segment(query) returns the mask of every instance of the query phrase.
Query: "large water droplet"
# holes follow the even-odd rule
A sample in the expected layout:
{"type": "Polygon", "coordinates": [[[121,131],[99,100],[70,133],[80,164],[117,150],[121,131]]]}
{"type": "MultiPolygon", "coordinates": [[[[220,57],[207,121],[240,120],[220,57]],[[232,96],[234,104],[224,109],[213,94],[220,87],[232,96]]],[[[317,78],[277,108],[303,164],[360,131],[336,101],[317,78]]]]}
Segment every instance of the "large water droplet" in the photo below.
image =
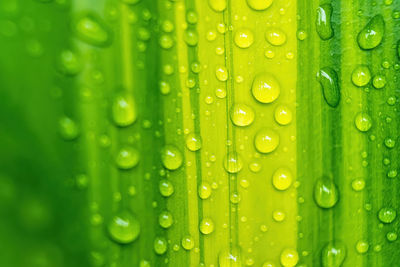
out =
{"type": "Polygon", "coordinates": [[[367,50],[372,49],[378,46],[382,41],[384,35],[385,29],[385,25],[383,17],[381,15],[377,15],[371,19],[367,24],[360,32],[358,35],[357,40],[360,47],[361,48],[367,50]]]}
{"type": "Polygon", "coordinates": [[[363,240],[361,240],[356,243],[356,248],[357,252],[361,254],[365,254],[369,249],[369,245],[367,241],[363,240]]]}
{"type": "Polygon", "coordinates": [[[236,173],[240,172],[243,166],[243,162],[241,157],[240,156],[240,155],[235,152],[232,152],[228,153],[224,160],[224,167],[227,172],[232,173],[236,173]]]}
{"type": "Polygon", "coordinates": [[[339,198],[339,192],[333,180],[327,177],[324,177],[317,180],[315,185],[314,188],[314,199],[318,206],[322,208],[332,208],[338,202],[339,198]]]}
{"type": "Polygon", "coordinates": [[[73,29],[77,37],[83,41],[89,44],[97,46],[107,46],[111,44],[111,32],[102,19],[97,15],[93,13],[88,13],[78,17],[75,21],[73,25],[73,29]]]}
{"type": "Polygon", "coordinates": [[[174,188],[172,183],[169,181],[165,179],[164,179],[160,181],[159,185],[159,189],[162,196],[167,197],[171,196],[174,192],[174,188]]]}
{"type": "Polygon", "coordinates": [[[294,249],[290,248],[286,248],[281,252],[280,259],[281,264],[285,267],[295,267],[299,260],[299,256],[297,251],[294,249]]]}
{"type": "Polygon", "coordinates": [[[231,108],[230,113],[230,117],[233,123],[237,126],[246,126],[250,125],[254,121],[255,115],[254,110],[249,106],[245,104],[237,103],[231,108]]]}
{"type": "Polygon", "coordinates": [[[260,11],[264,10],[270,7],[273,2],[273,0],[247,0],[247,3],[249,7],[255,10],[260,11]]]}
{"type": "Polygon", "coordinates": [[[108,231],[112,239],[116,242],[123,244],[127,244],[133,242],[138,236],[140,232],[140,226],[139,222],[134,215],[129,212],[125,210],[113,216],[108,226],[108,231]]]}
{"type": "Polygon", "coordinates": [[[125,92],[124,92],[117,94],[114,99],[112,105],[112,117],[115,124],[120,127],[125,127],[129,126],[135,122],[137,118],[137,115],[136,104],[133,97],[129,94],[125,92]]]}
{"type": "Polygon", "coordinates": [[[130,169],[136,166],[139,162],[140,157],[138,151],[132,147],[127,146],[122,148],[121,148],[116,157],[116,162],[117,166],[121,169],[126,169],[124,170],[130,169]]]}
{"type": "Polygon", "coordinates": [[[332,107],[336,107],[339,105],[340,99],[340,89],[338,81],[338,76],[335,70],[330,67],[324,67],[326,68],[322,68],[317,74],[317,77],[322,87],[323,95],[325,100],[328,105],[332,107]]]}
{"type": "Polygon", "coordinates": [[[241,251],[239,247],[233,246],[233,247],[225,249],[220,252],[218,256],[219,267],[242,267],[242,260],[241,251]]]}
{"type": "Polygon", "coordinates": [[[195,244],[193,238],[190,236],[188,235],[183,237],[181,243],[182,247],[186,250],[190,250],[193,249],[195,244]]]}
{"type": "Polygon", "coordinates": [[[334,32],[331,23],[331,18],[333,10],[332,5],[330,4],[323,4],[317,8],[316,27],[317,32],[321,39],[324,40],[328,40],[332,38],[334,34],[334,32]]]}
{"type": "Polygon", "coordinates": [[[359,87],[365,86],[366,85],[370,82],[371,78],[371,74],[369,69],[368,66],[362,65],[360,65],[355,68],[352,73],[352,80],[353,84],[359,87]]]}
{"type": "Polygon", "coordinates": [[[270,74],[266,73],[262,73],[257,75],[256,75],[253,81],[252,86],[252,94],[256,100],[257,100],[262,103],[270,103],[274,101],[279,97],[280,93],[280,86],[278,82],[275,77],[270,74]]]}
{"type": "Polygon", "coordinates": [[[200,198],[204,200],[204,199],[208,199],[211,195],[212,191],[210,184],[206,182],[203,182],[199,185],[198,190],[198,194],[200,198]]]}
{"type": "Polygon", "coordinates": [[[383,207],[385,208],[381,208],[378,213],[378,217],[381,222],[386,223],[388,224],[393,222],[395,219],[397,215],[395,209],[388,207],[383,207]]]}
{"type": "Polygon", "coordinates": [[[262,153],[269,153],[273,151],[278,147],[280,140],[279,134],[275,131],[271,129],[267,128],[266,128],[259,130],[254,139],[254,143],[257,150],[262,153]]]}
{"type": "Polygon", "coordinates": [[[228,71],[226,67],[224,66],[220,66],[216,68],[216,76],[219,81],[227,81],[228,77],[228,71]]]}
{"type": "Polygon", "coordinates": [[[182,153],[175,146],[171,145],[167,145],[162,149],[161,154],[161,159],[164,166],[166,168],[170,170],[175,170],[179,168],[182,165],[183,159],[182,153]]]}
{"type": "Polygon", "coordinates": [[[322,250],[321,261],[322,259],[322,266],[325,267],[340,267],[344,261],[346,256],[346,248],[344,244],[340,242],[331,242],[324,246],[322,250]]]}
{"type": "Polygon", "coordinates": [[[251,46],[253,44],[254,40],[254,36],[253,32],[248,29],[239,29],[235,34],[234,40],[236,45],[241,48],[247,48],[251,46]]]}

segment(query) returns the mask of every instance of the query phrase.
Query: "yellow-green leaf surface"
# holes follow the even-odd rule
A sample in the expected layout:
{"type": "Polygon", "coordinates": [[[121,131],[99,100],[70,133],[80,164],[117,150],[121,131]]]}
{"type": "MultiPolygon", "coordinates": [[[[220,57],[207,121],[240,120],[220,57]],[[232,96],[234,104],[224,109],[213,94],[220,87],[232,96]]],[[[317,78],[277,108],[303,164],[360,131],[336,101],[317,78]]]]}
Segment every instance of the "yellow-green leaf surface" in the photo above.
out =
{"type": "Polygon", "coordinates": [[[398,0],[355,1],[333,0],[1,0],[0,8],[0,143],[3,148],[0,154],[0,216],[0,239],[6,246],[0,250],[0,266],[32,266],[193,267],[281,266],[285,267],[400,266],[398,227],[399,112],[398,107],[400,4],[398,0]],[[18,257],[23,250],[27,256],[18,257]]]}

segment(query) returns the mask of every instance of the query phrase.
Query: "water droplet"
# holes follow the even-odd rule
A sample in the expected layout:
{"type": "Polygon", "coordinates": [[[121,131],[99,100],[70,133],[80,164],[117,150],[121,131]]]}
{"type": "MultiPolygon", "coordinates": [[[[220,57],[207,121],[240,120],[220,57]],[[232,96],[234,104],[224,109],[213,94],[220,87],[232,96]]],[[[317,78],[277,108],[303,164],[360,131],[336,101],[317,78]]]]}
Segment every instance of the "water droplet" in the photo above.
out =
{"type": "Polygon", "coordinates": [[[163,228],[166,229],[172,226],[173,222],[173,218],[172,214],[168,211],[164,211],[160,213],[158,221],[159,221],[159,225],[163,228]]]}
{"type": "Polygon", "coordinates": [[[200,231],[201,233],[206,235],[212,233],[214,230],[214,225],[213,221],[209,218],[203,218],[201,222],[200,223],[200,227],[199,225],[200,231]]]}
{"type": "Polygon", "coordinates": [[[227,172],[232,173],[236,173],[240,172],[243,166],[243,162],[241,157],[240,156],[240,155],[235,152],[231,152],[227,154],[224,160],[224,167],[227,172]]]}
{"type": "Polygon", "coordinates": [[[362,178],[357,178],[353,180],[351,185],[352,185],[353,190],[359,192],[357,191],[362,191],[365,187],[365,180],[362,178]]]}
{"type": "Polygon", "coordinates": [[[340,242],[329,242],[322,250],[322,266],[325,267],[340,267],[344,261],[346,257],[347,251],[346,253],[346,248],[344,244],[340,242]]]}
{"type": "Polygon", "coordinates": [[[372,121],[371,117],[368,114],[364,112],[359,112],[355,117],[355,125],[358,130],[362,132],[367,132],[372,126],[372,121]]]}
{"type": "Polygon", "coordinates": [[[397,215],[396,211],[392,208],[388,207],[383,207],[385,208],[381,208],[378,213],[378,217],[381,222],[386,223],[388,224],[393,222],[395,219],[397,215]]]}
{"type": "Polygon", "coordinates": [[[386,84],[386,80],[385,76],[381,75],[377,74],[379,75],[377,75],[373,77],[373,82],[372,82],[374,87],[377,89],[382,89],[386,84]]]}
{"type": "Polygon", "coordinates": [[[156,237],[154,241],[154,249],[155,253],[159,255],[163,255],[167,250],[168,246],[168,244],[167,240],[163,237],[156,237]]]}
{"type": "Polygon", "coordinates": [[[393,139],[389,137],[387,137],[386,139],[385,137],[384,143],[386,147],[390,149],[395,147],[396,141],[393,139]]]}
{"type": "Polygon", "coordinates": [[[141,260],[139,266],[140,267],[151,267],[151,266],[150,262],[145,260],[141,260]]]}
{"type": "Polygon", "coordinates": [[[140,157],[138,151],[131,147],[128,146],[121,148],[116,157],[116,162],[117,166],[121,169],[126,169],[124,170],[130,169],[136,166],[139,162],[140,157]]]}
{"type": "Polygon", "coordinates": [[[284,105],[278,105],[275,109],[274,116],[277,123],[281,125],[287,125],[291,123],[293,116],[291,109],[288,106],[284,105]]]}
{"type": "Polygon", "coordinates": [[[162,22],[161,27],[164,32],[169,33],[173,32],[175,28],[173,22],[170,21],[170,20],[166,20],[162,22]]]}
{"type": "Polygon", "coordinates": [[[325,209],[332,208],[338,202],[339,198],[339,192],[337,188],[332,179],[331,179],[327,177],[324,177],[317,180],[314,187],[314,199],[318,206],[322,208],[327,208],[325,209]]]}
{"type": "Polygon", "coordinates": [[[162,149],[161,154],[161,159],[164,166],[166,168],[170,170],[175,170],[181,167],[183,161],[183,157],[181,152],[175,146],[171,145],[167,145],[162,149]]]}
{"type": "Polygon", "coordinates": [[[285,267],[295,267],[299,260],[298,252],[295,249],[287,248],[281,252],[280,259],[281,264],[285,267]]]}
{"type": "Polygon", "coordinates": [[[293,176],[291,172],[288,168],[278,168],[274,173],[272,177],[272,182],[274,186],[277,190],[287,190],[291,185],[293,180],[293,176]]]}
{"type": "Polygon", "coordinates": [[[242,267],[242,260],[241,251],[239,247],[233,246],[233,247],[226,249],[224,249],[219,253],[218,258],[219,267],[242,267]]]}
{"type": "Polygon", "coordinates": [[[140,226],[139,222],[133,214],[128,211],[124,210],[124,211],[120,212],[113,216],[108,226],[108,231],[112,239],[116,242],[123,244],[127,244],[132,242],[136,240],[139,235],[140,231],[140,226]]]}
{"type": "Polygon", "coordinates": [[[352,73],[352,80],[353,84],[359,87],[362,87],[366,85],[370,82],[371,78],[371,74],[369,69],[368,66],[362,65],[360,65],[355,68],[352,73]]]}
{"type": "Polygon", "coordinates": [[[275,150],[278,146],[280,142],[280,138],[278,133],[273,130],[268,128],[264,128],[264,129],[259,130],[254,139],[254,143],[257,150],[261,153],[269,153],[275,150]]]}
{"type": "Polygon", "coordinates": [[[206,182],[202,182],[199,186],[198,190],[198,194],[200,198],[204,200],[204,199],[208,199],[211,195],[212,191],[210,184],[206,182]]]}
{"type": "Polygon", "coordinates": [[[160,90],[161,94],[166,95],[168,95],[170,93],[171,89],[170,84],[164,81],[161,81],[159,85],[160,85],[160,90]]]}
{"type": "Polygon", "coordinates": [[[174,45],[174,41],[171,36],[167,34],[163,34],[163,36],[162,34],[159,40],[159,43],[161,47],[161,48],[165,49],[169,49],[173,47],[174,45]]]}
{"type": "Polygon", "coordinates": [[[200,136],[194,133],[189,133],[186,137],[186,144],[187,148],[191,151],[197,151],[201,148],[202,144],[202,142],[200,136]]]}
{"type": "Polygon", "coordinates": [[[167,197],[171,196],[174,192],[174,188],[172,183],[169,181],[165,179],[164,179],[160,181],[159,186],[159,190],[162,196],[167,197]]]}
{"type": "Polygon", "coordinates": [[[186,250],[190,250],[194,248],[194,241],[192,237],[188,235],[183,237],[181,243],[182,247],[186,250]]]}
{"type": "Polygon", "coordinates": [[[198,17],[196,12],[192,10],[188,10],[190,11],[187,11],[186,16],[186,21],[190,24],[196,24],[198,20],[198,17]]]}
{"type": "Polygon", "coordinates": [[[323,4],[317,8],[316,27],[317,32],[321,39],[324,40],[328,40],[332,38],[334,34],[334,32],[331,24],[331,20],[333,9],[332,5],[330,4],[323,4]]]}
{"type": "Polygon", "coordinates": [[[266,73],[263,73],[256,75],[252,84],[252,94],[256,100],[257,100],[262,103],[270,103],[274,101],[279,97],[280,93],[280,86],[278,82],[275,77],[270,74],[266,73]]]}
{"type": "Polygon", "coordinates": [[[233,204],[238,204],[240,202],[241,198],[239,193],[237,192],[232,192],[230,196],[230,202],[233,204]]]}
{"type": "Polygon", "coordinates": [[[338,81],[338,76],[335,70],[330,67],[325,67],[320,70],[317,74],[317,78],[319,81],[321,85],[323,93],[324,98],[327,104],[332,107],[336,107],[339,105],[340,99],[340,89],[338,81]]]}
{"type": "Polygon", "coordinates": [[[357,252],[361,254],[365,254],[368,250],[369,249],[369,245],[366,241],[362,240],[361,240],[356,243],[356,248],[357,252]]]}
{"type": "Polygon", "coordinates": [[[120,127],[126,127],[131,125],[136,121],[137,117],[136,102],[135,104],[134,98],[129,94],[124,92],[122,93],[117,94],[113,101],[112,106],[112,117],[115,124],[120,127]]]}
{"type": "Polygon", "coordinates": [[[227,1],[225,0],[208,0],[209,5],[211,9],[212,9],[216,12],[221,12],[225,10],[227,6],[227,1]]]}
{"type": "Polygon", "coordinates": [[[396,241],[398,236],[397,233],[393,232],[392,232],[388,232],[386,236],[387,240],[391,242],[395,241],[395,239],[396,241]]]}
{"type": "Polygon", "coordinates": [[[260,11],[265,10],[271,6],[273,2],[273,0],[247,0],[247,3],[249,7],[255,10],[260,11]]]}
{"type": "Polygon", "coordinates": [[[79,130],[78,126],[75,121],[68,117],[64,116],[59,121],[59,131],[61,136],[64,140],[68,140],[68,141],[76,139],[79,135],[79,130]]]}
{"type": "Polygon", "coordinates": [[[230,113],[230,117],[233,123],[237,126],[247,126],[253,123],[255,116],[254,110],[249,106],[245,104],[237,103],[231,108],[230,113]]]}
{"type": "Polygon", "coordinates": [[[218,80],[224,82],[222,81],[227,81],[228,77],[228,71],[226,67],[224,66],[220,66],[216,68],[216,76],[218,80]]]}
{"type": "Polygon", "coordinates": [[[266,31],[265,36],[266,40],[272,45],[276,46],[280,46],[286,43],[287,37],[285,33],[281,30],[277,28],[271,28],[266,31]]]}
{"type": "Polygon", "coordinates": [[[67,75],[71,75],[71,76],[75,75],[79,73],[81,69],[81,64],[79,58],[76,53],[70,50],[63,50],[59,56],[58,69],[62,74],[67,75]]]}
{"type": "Polygon", "coordinates": [[[277,210],[278,211],[274,211],[272,215],[273,219],[277,222],[282,222],[285,218],[286,216],[284,212],[277,210]]]}
{"type": "Polygon", "coordinates": [[[87,13],[80,16],[76,19],[74,24],[73,29],[77,37],[83,41],[89,44],[96,46],[101,46],[99,47],[107,46],[111,44],[111,32],[102,19],[97,15],[93,13],[87,13]]]}
{"type": "Polygon", "coordinates": [[[234,40],[236,45],[241,48],[247,48],[251,46],[253,44],[254,40],[254,34],[248,29],[239,29],[235,34],[234,40]]]}
{"type": "Polygon", "coordinates": [[[194,31],[190,29],[189,29],[185,31],[184,39],[187,45],[192,46],[196,46],[198,43],[198,36],[197,32],[194,31]]]}
{"type": "Polygon", "coordinates": [[[382,41],[385,31],[385,25],[383,17],[380,15],[375,15],[360,32],[358,35],[357,40],[360,47],[361,48],[367,50],[372,49],[378,46],[382,41]]]}
{"type": "Polygon", "coordinates": [[[268,262],[264,262],[262,266],[263,267],[275,267],[275,266],[272,262],[266,261],[268,262]]]}

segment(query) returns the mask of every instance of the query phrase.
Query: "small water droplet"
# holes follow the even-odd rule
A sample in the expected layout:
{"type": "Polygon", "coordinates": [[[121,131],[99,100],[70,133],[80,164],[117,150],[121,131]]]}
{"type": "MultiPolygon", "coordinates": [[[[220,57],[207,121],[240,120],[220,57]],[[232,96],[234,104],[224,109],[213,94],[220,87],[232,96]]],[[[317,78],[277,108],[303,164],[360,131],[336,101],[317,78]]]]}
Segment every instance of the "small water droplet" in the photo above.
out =
{"type": "Polygon", "coordinates": [[[239,29],[235,34],[234,40],[236,45],[240,48],[247,48],[251,46],[253,44],[254,40],[254,35],[252,31],[248,29],[239,29]]]}
{"type": "Polygon", "coordinates": [[[274,116],[277,123],[281,125],[287,125],[291,123],[293,116],[291,109],[288,106],[284,105],[278,105],[275,109],[274,116]]]}
{"type": "Polygon", "coordinates": [[[356,128],[360,131],[363,132],[367,132],[372,126],[372,120],[370,116],[366,113],[364,112],[360,112],[355,116],[355,120],[354,120],[356,128]]]}
{"type": "Polygon", "coordinates": [[[112,106],[112,117],[115,124],[120,127],[126,127],[131,125],[136,121],[137,117],[136,103],[135,102],[133,96],[125,92],[121,92],[116,95],[113,101],[112,106]]]}
{"type": "Polygon", "coordinates": [[[186,250],[190,250],[193,249],[195,244],[193,238],[189,235],[182,237],[181,243],[182,247],[186,250]]]}
{"type": "Polygon", "coordinates": [[[333,180],[327,177],[324,177],[317,180],[314,187],[314,199],[317,205],[322,208],[326,208],[326,209],[334,207],[337,202],[338,202],[339,198],[339,192],[333,180]]]}
{"type": "Polygon", "coordinates": [[[377,89],[381,89],[386,86],[386,80],[385,76],[378,74],[373,77],[373,82],[372,82],[374,87],[377,89]]]}
{"type": "Polygon", "coordinates": [[[322,250],[322,266],[325,267],[340,267],[344,261],[346,257],[346,253],[347,254],[345,245],[341,242],[329,242],[322,250]]]}
{"type": "Polygon", "coordinates": [[[362,178],[357,178],[353,180],[351,185],[352,185],[353,190],[359,192],[357,191],[362,191],[365,187],[365,180],[362,178]]]}
{"type": "Polygon", "coordinates": [[[159,221],[159,225],[163,228],[166,229],[172,226],[173,222],[173,218],[172,214],[168,211],[164,211],[160,213],[158,221],[159,221]]]}
{"type": "Polygon", "coordinates": [[[280,46],[286,43],[287,37],[285,33],[281,30],[277,28],[271,28],[266,31],[265,36],[266,40],[272,45],[276,46],[280,46]]]}
{"type": "Polygon", "coordinates": [[[356,243],[356,248],[357,252],[361,254],[365,254],[368,250],[369,249],[369,245],[368,242],[364,241],[365,240],[361,240],[356,243]]]}
{"type": "Polygon", "coordinates": [[[388,224],[393,222],[395,219],[397,215],[396,211],[392,208],[388,207],[383,207],[385,208],[381,208],[378,213],[378,217],[381,222],[386,223],[388,224]]]}
{"type": "Polygon", "coordinates": [[[201,233],[206,235],[211,234],[214,230],[214,225],[213,221],[209,218],[203,218],[200,223],[200,224],[199,228],[201,233]]]}
{"type": "Polygon", "coordinates": [[[224,160],[224,166],[225,170],[229,173],[236,173],[240,172],[243,166],[243,162],[241,156],[235,152],[231,152],[227,154],[224,160]]]}
{"type": "Polygon", "coordinates": [[[201,150],[202,142],[200,136],[194,133],[189,133],[186,137],[186,144],[187,148],[191,151],[198,151],[200,148],[201,150]]]}
{"type": "Polygon", "coordinates": [[[111,31],[102,19],[97,14],[91,13],[87,13],[78,17],[75,21],[73,25],[73,29],[77,37],[83,41],[89,44],[96,46],[101,46],[99,47],[107,46],[111,44],[111,31]]]}
{"type": "Polygon", "coordinates": [[[218,258],[219,267],[242,267],[242,260],[241,251],[239,247],[233,246],[233,247],[225,249],[224,249],[219,253],[218,258]]]}
{"type": "Polygon", "coordinates": [[[228,71],[226,67],[224,66],[220,66],[216,68],[216,76],[218,80],[223,82],[226,81],[227,81],[228,77],[228,71]]]}
{"type": "Polygon", "coordinates": [[[360,65],[355,68],[352,73],[352,80],[353,84],[359,87],[362,87],[366,85],[370,82],[371,78],[371,74],[369,69],[368,66],[362,65],[360,65]]]}
{"type": "Polygon", "coordinates": [[[181,167],[181,166],[183,162],[183,158],[182,154],[179,150],[179,149],[172,145],[167,145],[162,149],[161,154],[161,159],[164,166],[166,168],[170,170],[175,170],[181,167]]]}
{"type": "Polygon", "coordinates": [[[59,121],[59,131],[61,136],[64,140],[68,140],[68,141],[76,139],[79,135],[79,128],[75,121],[68,117],[64,116],[59,121]]]}
{"type": "Polygon", "coordinates": [[[138,150],[137,150],[132,147],[127,146],[122,148],[121,148],[116,157],[116,163],[119,168],[125,170],[130,169],[136,166],[139,162],[140,157],[139,154],[138,150]]]}
{"type": "Polygon", "coordinates": [[[211,195],[212,191],[210,184],[206,182],[203,182],[199,185],[198,190],[198,194],[200,198],[204,200],[204,199],[208,199],[211,195]]]}
{"type": "Polygon", "coordinates": [[[280,138],[278,133],[274,130],[267,128],[266,128],[259,130],[254,139],[254,143],[257,150],[261,153],[269,153],[274,151],[278,146],[280,142],[280,138]]]}
{"type": "Polygon", "coordinates": [[[288,168],[278,168],[274,173],[272,177],[272,182],[274,186],[277,190],[282,190],[280,191],[287,190],[291,185],[293,180],[293,176],[291,172],[288,168]]]}
{"type": "Polygon", "coordinates": [[[296,266],[299,260],[299,257],[298,252],[294,249],[290,248],[286,248],[281,252],[280,259],[281,264],[285,267],[292,267],[296,266]]]}
{"type": "Polygon", "coordinates": [[[260,11],[265,10],[271,6],[273,2],[273,0],[247,0],[247,3],[249,7],[255,10],[260,11]]]}
{"type": "Polygon", "coordinates": [[[123,244],[127,244],[132,242],[136,240],[139,235],[140,231],[140,226],[139,222],[133,214],[128,211],[124,210],[124,211],[120,212],[113,216],[108,226],[108,231],[112,239],[116,242],[123,244]]]}
{"type": "Polygon", "coordinates": [[[262,103],[270,103],[274,101],[279,97],[280,93],[280,86],[278,82],[275,77],[270,74],[266,73],[261,73],[257,75],[256,75],[253,81],[252,86],[252,94],[256,100],[257,100],[262,103]]]}
{"type": "Polygon", "coordinates": [[[245,104],[237,103],[231,108],[230,113],[230,117],[233,123],[237,126],[247,126],[253,123],[255,116],[254,110],[249,106],[245,104]]]}
{"type": "Polygon", "coordinates": [[[165,179],[164,179],[160,181],[159,186],[159,190],[162,196],[167,197],[171,196],[174,192],[174,188],[173,184],[169,181],[165,179]]]}
{"type": "Polygon", "coordinates": [[[167,240],[163,237],[156,237],[154,241],[154,245],[153,245],[155,253],[159,255],[163,255],[167,251],[168,245],[168,244],[167,240]]]}
{"type": "Polygon", "coordinates": [[[79,73],[81,69],[81,65],[80,60],[77,54],[71,50],[66,50],[62,51],[59,57],[58,65],[58,69],[62,74],[71,76],[75,75],[79,73]]]}

